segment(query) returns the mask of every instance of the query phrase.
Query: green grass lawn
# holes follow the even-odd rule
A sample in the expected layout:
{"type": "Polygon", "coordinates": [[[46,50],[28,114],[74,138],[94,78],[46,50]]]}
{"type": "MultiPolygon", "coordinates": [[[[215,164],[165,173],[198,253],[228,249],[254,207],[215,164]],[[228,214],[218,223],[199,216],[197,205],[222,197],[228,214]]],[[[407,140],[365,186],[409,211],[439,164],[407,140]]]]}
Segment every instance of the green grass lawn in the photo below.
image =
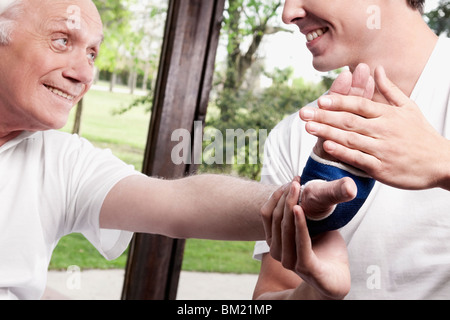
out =
{"type": "MultiPolygon", "coordinates": [[[[126,162],[134,165],[137,170],[141,170],[150,117],[142,108],[136,108],[122,115],[113,115],[114,111],[129,105],[136,97],[128,94],[107,92],[92,90],[85,97],[81,131],[81,135],[89,140],[98,147],[111,149],[114,154],[126,162]]],[[[187,240],[182,270],[212,272],[235,273],[259,273],[259,263],[251,259],[254,244],[250,242],[236,242],[193,240],[187,240]]],[[[121,257],[114,261],[108,261],[101,256],[91,244],[79,233],[63,237],[54,252],[50,265],[50,269],[66,269],[71,265],[76,265],[83,269],[94,269],[125,268],[127,257],[126,251],[121,257]]],[[[74,113],[73,111],[66,127],[61,130],[68,132],[72,132],[74,113]]]]}

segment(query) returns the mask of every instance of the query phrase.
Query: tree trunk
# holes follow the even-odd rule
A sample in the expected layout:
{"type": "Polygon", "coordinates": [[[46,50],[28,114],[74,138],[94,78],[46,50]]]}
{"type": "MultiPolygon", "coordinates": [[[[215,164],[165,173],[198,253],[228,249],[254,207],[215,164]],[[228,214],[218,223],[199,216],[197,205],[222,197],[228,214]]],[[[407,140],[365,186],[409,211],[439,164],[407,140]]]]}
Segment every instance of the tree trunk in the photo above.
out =
{"type": "Polygon", "coordinates": [[[115,72],[112,72],[111,76],[110,83],[109,91],[112,92],[113,92],[115,84],[116,84],[116,79],[117,77],[115,72]]]}
{"type": "Polygon", "coordinates": [[[80,135],[81,129],[81,121],[83,108],[84,98],[82,98],[77,105],[76,109],[76,113],[73,128],[72,133],[80,135]]]}
{"type": "MultiPolygon", "coordinates": [[[[202,126],[195,126],[195,121],[200,121],[204,124],[212,83],[216,53],[218,43],[225,0],[170,0],[164,40],[155,92],[154,103],[143,169],[144,174],[166,178],[179,178],[193,173],[196,166],[190,163],[175,164],[171,158],[171,152],[176,143],[171,140],[171,134],[178,129],[187,129],[192,137],[201,135],[202,126]]],[[[156,235],[136,234],[130,248],[122,297],[124,299],[175,299],[181,267],[185,240],[173,239],[156,235]]],[[[165,215],[164,211],[158,214],[165,215]]]]}

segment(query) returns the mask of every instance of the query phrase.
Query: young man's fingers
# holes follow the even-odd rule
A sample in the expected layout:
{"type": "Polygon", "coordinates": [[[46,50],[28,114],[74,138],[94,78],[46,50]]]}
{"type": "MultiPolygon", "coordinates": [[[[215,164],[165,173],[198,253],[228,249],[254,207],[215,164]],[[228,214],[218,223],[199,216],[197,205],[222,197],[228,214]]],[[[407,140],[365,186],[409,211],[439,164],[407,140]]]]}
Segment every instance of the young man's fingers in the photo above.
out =
{"type": "Polygon", "coordinates": [[[347,95],[349,94],[352,84],[352,74],[350,71],[346,70],[342,72],[338,75],[338,76],[333,82],[329,90],[329,94],[332,95],[332,94],[347,95]]]}
{"type": "Polygon", "coordinates": [[[323,147],[325,151],[340,161],[346,163],[359,169],[363,171],[372,176],[376,170],[380,165],[380,160],[366,152],[361,152],[361,151],[349,148],[333,141],[328,140],[324,142],[323,147]]]}
{"type": "Polygon", "coordinates": [[[386,99],[390,103],[395,106],[402,106],[409,101],[409,98],[392,82],[390,80],[387,76],[383,67],[380,66],[375,69],[375,80],[377,87],[380,92],[386,99]]]}
{"type": "Polygon", "coordinates": [[[324,125],[329,126],[340,129],[345,131],[358,133],[364,135],[369,135],[373,133],[372,125],[373,123],[364,118],[354,114],[347,112],[337,112],[326,110],[316,109],[305,107],[309,109],[303,110],[302,108],[301,115],[302,119],[308,122],[305,129],[309,130],[314,130],[314,125],[324,125]],[[314,114],[308,114],[308,112],[312,112],[314,114]]]}
{"type": "MultiPolygon", "coordinates": [[[[363,97],[352,96],[332,95],[327,95],[319,98],[318,103],[319,108],[324,110],[335,111],[342,111],[351,113],[366,118],[374,118],[379,117],[384,109],[382,109],[384,105],[372,101],[363,97]]],[[[307,110],[309,109],[302,108],[303,109],[307,110]]]]}
{"type": "Polygon", "coordinates": [[[370,73],[370,69],[368,65],[361,63],[355,69],[353,73],[352,82],[351,88],[347,95],[354,96],[365,97],[363,98],[371,99],[373,95],[374,91],[374,82],[372,77],[370,73]]]}

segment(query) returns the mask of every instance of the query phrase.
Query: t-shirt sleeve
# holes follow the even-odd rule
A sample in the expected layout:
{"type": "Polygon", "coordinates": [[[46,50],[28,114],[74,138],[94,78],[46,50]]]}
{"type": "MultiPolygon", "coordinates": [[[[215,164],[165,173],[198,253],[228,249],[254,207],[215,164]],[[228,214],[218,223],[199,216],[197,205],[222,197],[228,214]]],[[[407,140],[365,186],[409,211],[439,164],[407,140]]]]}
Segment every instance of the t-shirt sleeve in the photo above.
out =
{"type": "Polygon", "coordinates": [[[127,247],[133,234],[125,231],[101,229],[99,221],[100,212],[104,201],[110,190],[120,181],[128,176],[140,174],[139,172],[135,171],[134,167],[126,164],[119,159],[112,155],[109,149],[104,150],[96,148],[85,139],[74,136],[71,140],[76,147],[72,146],[71,151],[66,157],[65,162],[69,164],[67,192],[67,207],[64,227],[65,229],[65,234],[74,233],[80,233],[84,235],[106,259],[111,260],[120,256],[127,247]]]}

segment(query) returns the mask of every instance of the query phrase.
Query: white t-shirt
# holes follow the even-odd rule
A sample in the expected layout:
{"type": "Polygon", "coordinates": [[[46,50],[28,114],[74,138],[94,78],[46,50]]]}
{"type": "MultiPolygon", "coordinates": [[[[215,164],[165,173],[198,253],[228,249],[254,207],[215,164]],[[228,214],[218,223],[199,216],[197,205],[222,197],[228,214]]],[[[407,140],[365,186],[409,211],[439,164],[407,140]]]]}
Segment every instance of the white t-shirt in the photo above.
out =
{"type": "Polygon", "coordinates": [[[113,156],[109,150],[100,150],[93,147],[88,141],[77,136],[55,131],[33,133],[25,132],[13,140],[0,147],[0,299],[39,299],[43,294],[46,284],[47,271],[52,252],[61,237],[74,232],[83,234],[107,260],[117,258],[127,247],[132,235],[128,232],[99,229],[99,215],[104,199],[113,186],[122,179],[137,173],[132,166],[127,165],[113,156]]]}
{"type": "MultiPolygon", "coordinates": [[[[409,191],[397,189],[377,182],[367,201],[355,217],[341,232],[348,246],[352,281],[351,290],[347,299],[450,299],[450,193],[442,189],[433,189],[418,191],[409,191]]],[[[265,162],[262,172],[262,182],[281,185],[291,181],[293,177],[300,174],[316,141],[314,137],[306,133],[304,125],[297,113],[283,120],[271,133],[266,143],[265,162]]],[[[426,118],[438,132],[450,139],[450,38],[440,38],[411,96],[420,108],[426,118]]],[[[254,253],[256,259],[269,250],[265,242],[257,242],[254,253]]]]}

